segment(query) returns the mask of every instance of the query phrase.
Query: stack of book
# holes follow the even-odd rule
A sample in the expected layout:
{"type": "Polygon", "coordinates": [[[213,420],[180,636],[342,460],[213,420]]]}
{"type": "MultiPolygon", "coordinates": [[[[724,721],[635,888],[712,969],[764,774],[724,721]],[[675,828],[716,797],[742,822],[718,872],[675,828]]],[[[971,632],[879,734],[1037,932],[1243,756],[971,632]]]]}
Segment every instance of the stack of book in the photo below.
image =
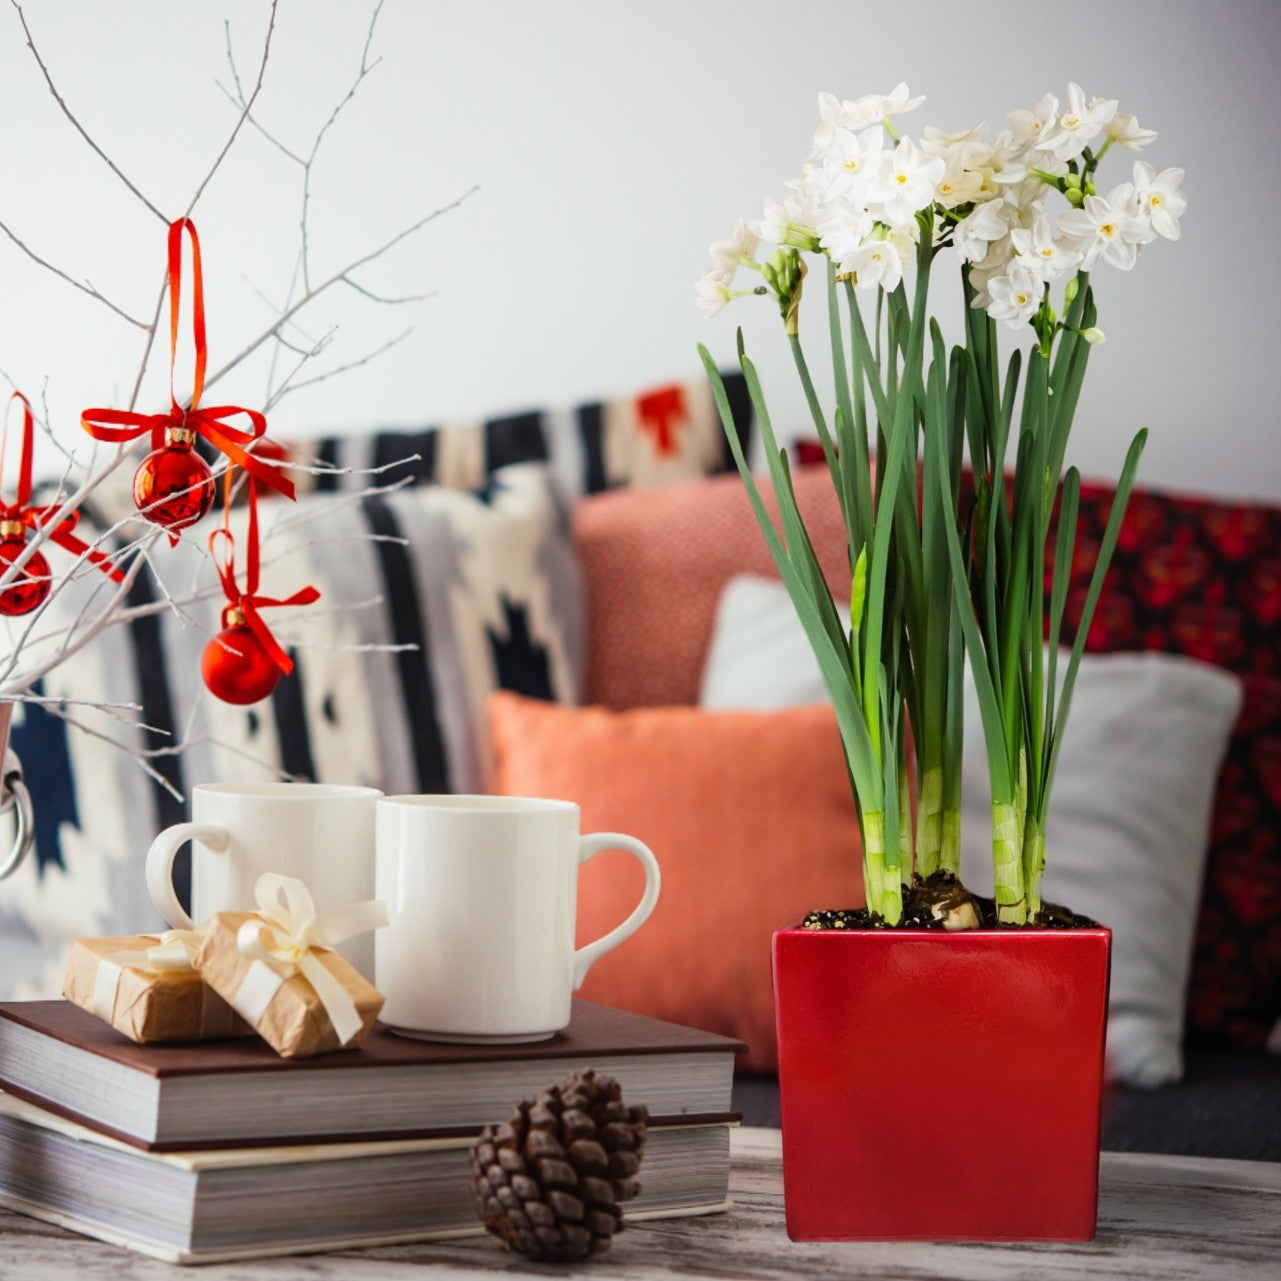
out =
{"type": "Polygon", "coordinates": [[[732,1039],[577,1000],[569,1029],[546,1042],[516,1046],[463,1046],[404,1039],[377,1025],[360,1050],[288,1061],[254,1039],[165,1047],[134,1044],[70,1002],[0,1002],[0,1204],[169,1261],[201,1262],[415,1240],[480,1230],[468,1170],[470,1145],[483,1125],[506,1119],[516,1102],[586,1067],[619,1079],[626,1102],[644,1104],[652,1116],[636,1200],[628,1203],[627,1220],[710,1212],[727,1206],[733,1059],[742,1046],[732,1039]]]}

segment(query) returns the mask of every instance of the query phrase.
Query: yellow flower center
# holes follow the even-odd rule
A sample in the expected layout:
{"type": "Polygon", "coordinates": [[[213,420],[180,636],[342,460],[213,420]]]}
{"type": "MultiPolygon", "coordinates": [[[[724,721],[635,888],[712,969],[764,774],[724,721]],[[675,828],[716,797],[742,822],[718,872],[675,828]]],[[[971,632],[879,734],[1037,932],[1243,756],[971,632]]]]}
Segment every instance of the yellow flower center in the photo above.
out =
{"type": "Polygon", "coordinates": [[[847,171],[854,172],[859,168],[859,160],[856,158],[851,158],[845,162],[844,166],[847,171]]]}
{"type": "Polygon", "coordinates": [[[1029,296],[1025,293],[1020,293],[1016,296],[1016,300],[1019,306],[1025,306],[1029,300],[1029,296]]]}
{"type": "Polygon", "coordinates": [[[908,174],[899,172],[895,177],[896,182],[900,185],[905,185],[908,181],[908,174]]]}
{"type": "Polygon", "coordinates": [[[1062,124],[1065,128],[1072,129],[1078,127],[1081,122],[1081,118],[1077,116],[1064,116],[1062,120],[1062,124]]]}
{"type": "Polygon", "coordinates": [[[1099,226],[1099,232],[1100,235],[1110,239],[1116,234],[1116,226],[1112,223],[1106,223],[1099,226]]]}
{"type": "Polygon", "coordinates": [[[1162,196],[1158,193],[1153,193],[1150,198],[1150,206],[1154,208],[1158,207],[1162,202],[1162,196]]]}
{"type": "Polygon", "coordinates": [[[1053,247],[1047,246],[1043,246],[1039,251],[1042,257],[1049,260],[1053,255],[1054,252],[1053,247]]]}

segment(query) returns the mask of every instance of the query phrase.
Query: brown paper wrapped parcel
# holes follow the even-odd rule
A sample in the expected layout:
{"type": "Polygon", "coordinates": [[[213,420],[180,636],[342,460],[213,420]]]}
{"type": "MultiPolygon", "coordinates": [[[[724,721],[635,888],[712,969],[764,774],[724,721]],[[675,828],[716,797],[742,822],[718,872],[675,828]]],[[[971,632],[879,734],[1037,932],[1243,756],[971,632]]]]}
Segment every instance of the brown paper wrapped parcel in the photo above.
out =
{"type": "Polygon", "coordinates": [[[194,957],[204,937],[204,931],[170,930],[156,937],[150,935],[77,939],[72,947],[62,990],[65,998],[97,1016],[137,1043],[208,1040],[251,1035],[253,1031],[216,992],[208,987],[194,967],[194,957]]]}
{"type": "Polygon", "coordinates": [[[385,1000],[351,963],[331,948],[351,937],[387,923],[386,909],[381,902],[365,902],[316,914],[309,890],[297,879],[265,873],[255,886],[258,913],[228,912],[215,914],[195,962],[202,977],[283,1057],[302,1057],[358,1045],[369,1032],[385,1000]]]}

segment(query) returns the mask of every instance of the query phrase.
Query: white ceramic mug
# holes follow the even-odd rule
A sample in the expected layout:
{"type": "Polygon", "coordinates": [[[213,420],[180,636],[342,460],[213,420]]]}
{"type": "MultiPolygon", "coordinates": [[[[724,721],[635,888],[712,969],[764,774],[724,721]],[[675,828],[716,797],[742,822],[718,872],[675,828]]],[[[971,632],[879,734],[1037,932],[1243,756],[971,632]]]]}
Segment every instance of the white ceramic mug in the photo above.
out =
{"type": "Polygon", "coordinates": [[[579,834],[580,808],[571,802],[532,798],[442,795],[385,797],[376,804],[376,894],[386,905],[390,922],[375,938],[375,983],[386,999],[381,1018],[397,1031],[433,1040],[500,1043],[543,1040],[569,1025],[572,998],[593,962],[628,938],[651,914],[659,893],[660,871],[652,850],[635,838],[614,833],[579,834]],[[605,849],[622,849],[637,857],[645,871],[646,888],[639,904],[619,926],[589,945],[575,950],[578,866],[605,849]]]}
{"type": "MultiPolygon", "coordinates": [[[[146,881],[152,901],[171,928],[189,929],[218,911],[256,911],[254,889],[260,875],[269,872],[298,878],[309,888],[318,912],[373,898],[374,868],[374,805],[382,792],[369,787],[302,783],[199,784],[191,790],[192,821],[164,829],[151,844],[146,861],[146,881]],[[172,865],[178,849],[191,840],[191,916],[183,910],[172,885],[172,865]]],[[[366,933],[337,948],[372,982],[373,937],[366,933]]]]}

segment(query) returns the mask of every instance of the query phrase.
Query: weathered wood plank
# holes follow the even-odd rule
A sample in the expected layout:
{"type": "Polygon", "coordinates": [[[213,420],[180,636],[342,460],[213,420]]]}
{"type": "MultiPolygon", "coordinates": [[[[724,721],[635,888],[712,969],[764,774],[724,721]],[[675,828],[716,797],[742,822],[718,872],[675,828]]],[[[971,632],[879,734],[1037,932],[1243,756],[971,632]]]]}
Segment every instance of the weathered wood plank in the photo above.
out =
{"type": "MultiPolygon", "coordinates": [[[[388,1276],[429,1276],[435,1281],[513,1274],[607,1277],[622,1281],[736,1277],[751,1281],[868,1276],[894,1281],[1026,1281],[1099,1281],[1105,1279],[1180,1281],[1212,1277],[1216,1281],[1272,1281],[1281,1271],[1281,1164],[1105,1153],[1101,1161],[1100,1234],[1087,1245],[876,1243],[791,1243],[784,1232],[779,1132],[744,1129],[734,1134],[733,1208],[726,1214],[634,1224],[618,1237],[610,1254],[593,1264],[568,1268],[534,1268],[476,1238],[200,1268],[198,1281],[371,1281],[388,1276]]],[[[0,1211],[0,1273],[6,1281],[115,1281],[126,1269],[131,1281],[173,1281],[174,1269],[9,1212],[0,1211]]]]}

